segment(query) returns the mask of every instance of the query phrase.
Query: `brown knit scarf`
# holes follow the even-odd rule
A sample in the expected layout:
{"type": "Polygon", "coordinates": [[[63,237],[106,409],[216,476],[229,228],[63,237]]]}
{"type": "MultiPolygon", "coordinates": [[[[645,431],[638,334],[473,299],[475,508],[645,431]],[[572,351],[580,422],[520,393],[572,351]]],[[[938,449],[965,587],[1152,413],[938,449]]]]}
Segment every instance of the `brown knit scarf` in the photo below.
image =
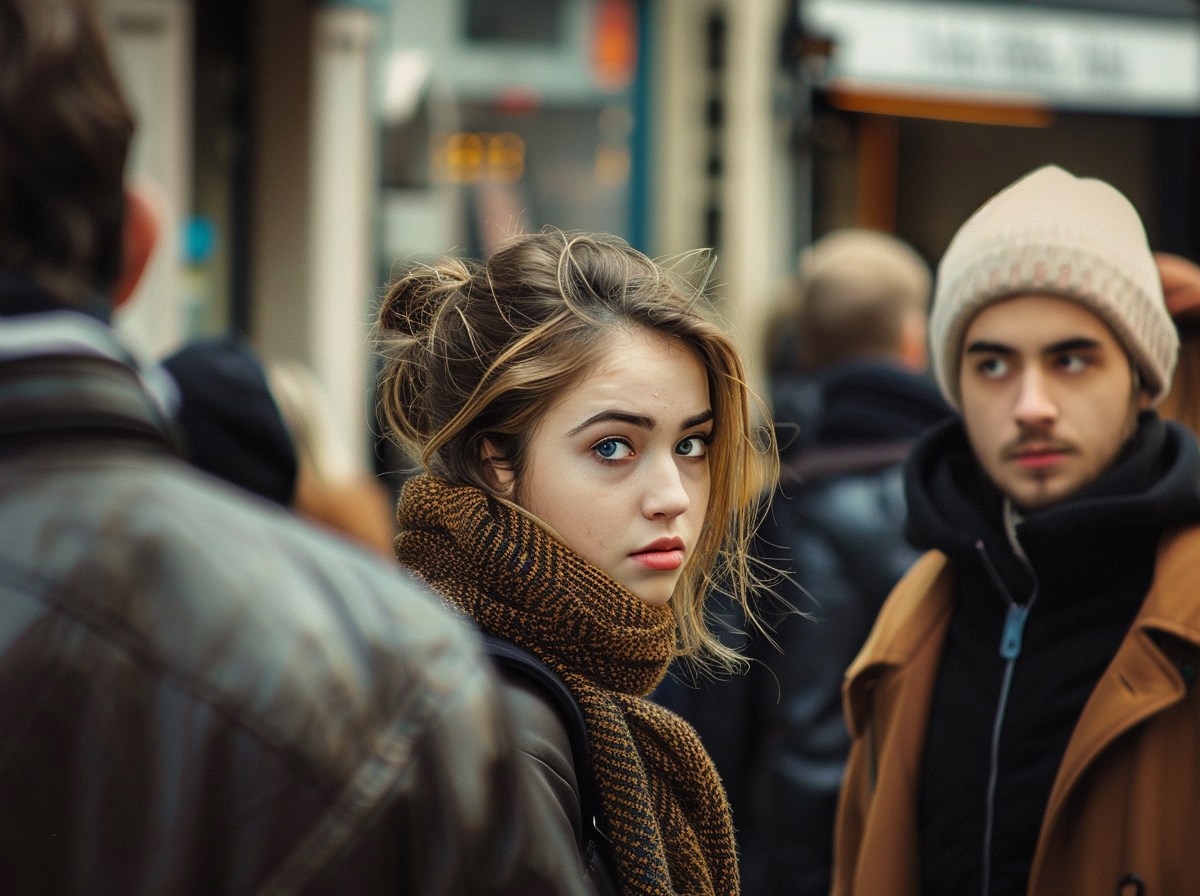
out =
{"type": "Polygon", "coordinates": [[[736,894],[740,887],[729,806],[715,768],[690,724],[645,698],[664,676],[676,628],[670,608],[649,606],[559,542],[530,518],[475,488],[453,487],[425,475],[407,482],[398,508],[397,558],[483,628],[536,654],[562,677],[580,705],[588,731],[606,831],[613,844],[624,894],[736,894]]]}

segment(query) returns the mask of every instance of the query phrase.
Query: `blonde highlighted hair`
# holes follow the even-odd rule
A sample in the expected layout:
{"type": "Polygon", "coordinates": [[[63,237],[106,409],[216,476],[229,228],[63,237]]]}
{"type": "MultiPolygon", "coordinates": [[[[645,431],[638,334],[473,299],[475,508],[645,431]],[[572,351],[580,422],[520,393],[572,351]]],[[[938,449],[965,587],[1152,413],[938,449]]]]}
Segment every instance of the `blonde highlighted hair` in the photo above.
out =
{"type": "Polygon", "coordinates": [[[717,587],[735,597],[753,622],[752,597],[759,583],[747,551],[763,502],[779,475],[771,427],[756,425],[754,411],[762,406],[747,385],[742,361],[731,339],[714,319],[699,287],[671,266],[655,262],[615,237],[548,230],[511,239],[483,264],[453,259],[413,269],[390,285],[377,316],[374,341],[385,362],[379,385],[380,412],[392,438],[429,473],[451,484],[474,486],[498,497],[482,457],[485,438],[521,483],[534,428],[556,399],[585,375],[603,351],[602,335],[614,328],[636,326],[682,341],[700,356],[707,372],[714,417],[713,441],[709,449],[711,484],[706,522],[693,559],[685,570],[671,602],[678,626],[677,654],[727,669],[739,664],[739,657],[708,629],[704,601],[717,587]]]}

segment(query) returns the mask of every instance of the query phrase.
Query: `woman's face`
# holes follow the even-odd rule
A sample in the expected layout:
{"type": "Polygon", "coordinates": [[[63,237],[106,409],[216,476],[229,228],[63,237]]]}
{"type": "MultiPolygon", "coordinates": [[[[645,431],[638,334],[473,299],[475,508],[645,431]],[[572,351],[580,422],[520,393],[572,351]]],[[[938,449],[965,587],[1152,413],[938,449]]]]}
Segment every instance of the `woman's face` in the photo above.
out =
{"type": "Polygon", "coordinates": [[[539,421],[529,445],[524,474],[511,498],[552,528],[571,549],[650,605],[668,603],[690,554],[695,550],[707,511],[710,483],[707,450],[714,424],[705,366],[696,352],[686,344],[642,328],[613,330],[598,363],[579,383],[564,393],[539,421]]]}

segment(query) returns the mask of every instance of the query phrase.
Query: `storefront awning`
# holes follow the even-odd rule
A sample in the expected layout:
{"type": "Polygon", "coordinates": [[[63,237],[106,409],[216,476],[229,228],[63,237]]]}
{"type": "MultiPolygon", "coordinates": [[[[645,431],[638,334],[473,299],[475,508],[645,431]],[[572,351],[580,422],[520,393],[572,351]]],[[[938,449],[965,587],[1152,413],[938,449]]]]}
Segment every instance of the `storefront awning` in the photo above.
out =
{"type": "Polygon", "coordinates": [[[1147,115],[1200,115],[1200,12],[1191,0],[1095,0],[1053,4],[995,0],[989,3],[924,0],[802,0],[799,8],[804,32],[830,40],[831,52],[820,85],[836,95],[905,103],[938,103],[1032,111],[1047,109],[1147,115]]]}

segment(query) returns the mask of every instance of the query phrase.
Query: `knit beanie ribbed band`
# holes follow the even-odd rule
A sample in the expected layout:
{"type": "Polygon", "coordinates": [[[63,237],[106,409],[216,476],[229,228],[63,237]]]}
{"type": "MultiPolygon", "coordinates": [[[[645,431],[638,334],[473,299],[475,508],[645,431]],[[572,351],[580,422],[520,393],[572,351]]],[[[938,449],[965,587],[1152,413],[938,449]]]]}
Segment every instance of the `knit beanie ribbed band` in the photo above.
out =
{"type": "Polygon", "coordinates": [[[939,266],[929,327],[931,360],[937,381],[948,401],[960,411],[959,376],[961,344],[970,321],[983,307],[1000,299],[1024,295],[1053,295],[1077,301],[1104,319],[1130,356],[1155,404],[1168,392],[1179,347],[1177,331],[1166,309],[1160,278],[1139,215],[1125,196],[1104,181],[1077,177],[1054,165],[1034,170],[991,198],[968,219],[952,240],[939,266]]]}

